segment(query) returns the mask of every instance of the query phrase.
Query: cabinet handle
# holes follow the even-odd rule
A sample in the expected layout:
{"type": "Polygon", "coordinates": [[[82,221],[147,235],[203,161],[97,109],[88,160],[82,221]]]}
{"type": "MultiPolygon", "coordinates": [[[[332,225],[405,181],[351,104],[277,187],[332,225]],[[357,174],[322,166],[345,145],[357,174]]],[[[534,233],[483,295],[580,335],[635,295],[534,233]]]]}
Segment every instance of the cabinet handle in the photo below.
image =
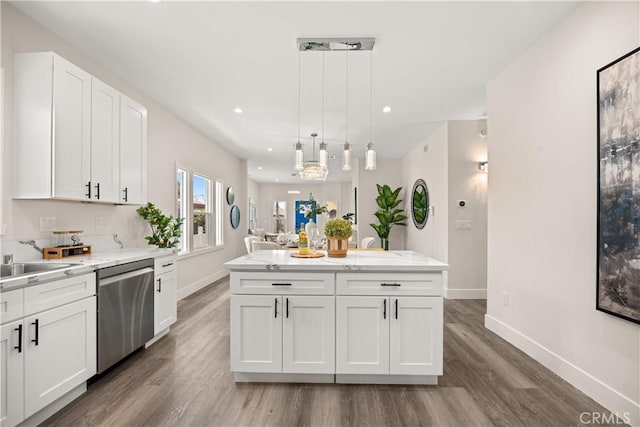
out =
{"type": "Polygon", "coordinates": [[[20,353],[22,352],[22,336],[23,328],[22,324],[19,324],[17,328],[14,330],[18,331],[18,345],[13,348],[16,349],[17,349],[19,354],[20,353]]]}
{"type": "Polygon", "coordinates": [[[290,283],[272,283],[272,286],[292,286],[292,284],[290,283]]]}
{"type": "Polygon", "coordinates": [[[275,304],[274,317],[277,318],[277,311],[278,303],[278,299],[276,296],[275,300],[275,304]]]}
{"type": "Polygon", "coordinates": [[[170,263],[164,264],[162,264],[162,267],[165,268],[173,265],[173,262],[170,263]]]}
{"type": "Polygon", "coordinates": [[[158,283],[158,287],[157,292],[160,293],[161,293],[161,278],[159,278],[157,279],[158,283]]]}
{"type": "Polygon", "coordinates": [[[385,299],[384,298],[383,309],[383,318],[386,319],[387,304],[387,300],[385,299]]]}
{"type": "Polygon", "coordinates": [[[289,318],[289,300],[290,299],[286,298],[286,318],[289,318]]]}
{"type": "Polygon", "coordinates": [[[36,346],[38,346],[39,342],[39,319],[36,319],[35,321],[31,323],[31,324],[35,326],[35,339],[32,339],[31,342],[35,343],[36,346]]]}
{"type": "Polygon", "coordinates": [[[89,182],[84,186],[87,188],[87,193],[85,193],[85,196],[90,199],[91,197],[91,181],[87,181],[89,182]]]}
{"type": "Polygon", "coordinates": [[[123,199],[124,202],[128,202],[128,187],[125,187],[123,191],[124,194],[123,199]]]}
{"type": "Polygon", "coordinates": [[[395,319],[398,319],[398,299],[395,299],[395,319]]]}
{"type": "Polygon", "coordinates": [[[402,285],[399,283],[381,283],[380,286],[391,287],[399,287],[402,285]]]}
{"type": "Polygon", "coordinates": [[[98,201],[100,198],[100,183],[98,183],[95,185],[96,193],[95,197],[98,201]]]}

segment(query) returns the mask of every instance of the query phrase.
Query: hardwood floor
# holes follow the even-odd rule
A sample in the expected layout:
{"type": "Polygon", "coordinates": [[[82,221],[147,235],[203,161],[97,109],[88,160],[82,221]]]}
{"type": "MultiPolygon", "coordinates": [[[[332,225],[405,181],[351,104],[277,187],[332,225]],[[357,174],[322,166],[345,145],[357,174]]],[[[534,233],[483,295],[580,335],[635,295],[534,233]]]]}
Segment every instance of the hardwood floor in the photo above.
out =
{"type": "Polygon", "coordinates": [[[437,386],[262,384],[235,384],[229,369],[229,317],[228,280],[223,280],[179,302],[178,321],[171,329],[171,333],[148,349],[137,353],[90,385],[88,392],[46,422],[49,426],[244,426],[255,425],[296,426],[309,425],[324,426],[345,425],[484,426],[578,426],[582,412],[609,413],[605,409],[517,349],[484,328],[485,301],[479,300],[445,300],[444,373],[437,386]]]}

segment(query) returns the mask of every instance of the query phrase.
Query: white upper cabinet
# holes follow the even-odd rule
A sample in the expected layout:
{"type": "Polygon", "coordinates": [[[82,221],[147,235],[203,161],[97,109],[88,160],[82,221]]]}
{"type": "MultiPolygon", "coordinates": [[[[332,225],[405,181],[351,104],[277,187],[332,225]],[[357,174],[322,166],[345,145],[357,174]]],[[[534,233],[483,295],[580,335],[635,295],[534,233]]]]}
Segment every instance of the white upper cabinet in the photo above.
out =
{"type": "Polygon", "coordinates": [[[143,204],[146,200],[146,110],[99,80],[52,52],[15,54],[14,64],[15,107],[16,125],[15,131],[14,198],[35,199],[51,198],[112,203],[128,203],[143,204]]]}
{"type": "Polygon", "coordinates": [[[119,154],[120,102],[120,94],[114,89],[93,77],[92,82],[91,123],[91,183],[92,187],[91,200],[110,202],[119,202],[119,180],[120,158],[119,154]]]}
{"type": "Polygon", "coordinates": [[[120,197],[121,203],[136,204],[146,204],[147,166],[147,109],[125,96],[121,94],[120,99],[120,197]]]}
{"type": "Polygon", "coordinates": [[[82,70],[60,57],[51,53],[29,53],[16,55],[14,72],[15,90],[16,137],[14,171],[14,198],[56,198],[86,200],[88,192],[86,185],[90,180],[90,168],[91,76],[82,70]]]}

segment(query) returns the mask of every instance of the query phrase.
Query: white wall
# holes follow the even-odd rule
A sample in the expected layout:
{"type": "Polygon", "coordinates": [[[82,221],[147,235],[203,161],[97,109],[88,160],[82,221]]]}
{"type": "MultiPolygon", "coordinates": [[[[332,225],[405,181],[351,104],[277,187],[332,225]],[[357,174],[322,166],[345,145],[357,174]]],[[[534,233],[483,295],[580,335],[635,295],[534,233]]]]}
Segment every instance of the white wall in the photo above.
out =
{"type": "MultiPolygon", "coordinates": [[[[421,178],[426,182],[429,194],[429,203],[432,208],[425,227],[419,230],[414,227],[411,217],[405,230],[406,242],[406,249],[415,251],[447,263],[448,261],[448,125],[446,121],[422,142],[404,157],[402,166],[403,174],[403,187],[410,192],[416,180],[421,178]]],[[[410,217],[410,200],[407,204],[407,212],[410,217]]]]}
{"type": "Polygon", "coordinates": [[[480,131],[487,128],[486,120],[448,121],[448,262],[450,266],[445,297],[454,299],[463,298],[486,298],[487,268],[487,184],[488,174],[478,169],[478,162],[487,160],[487,139],[480,136],[480,131]],[[469,224],[472,229],[459,229],[462,224],[469,224]],[[458,200],[465,200],[466,204],[463,208],[458,205],[458,200]]]}
{"type": "MultiPolygon", "coordinates": [[[[215,178],[221,178],[226,186],[233,186],[241,207],[247,196],[246,163],[194,130],[156,102],[138,91],[100,64],[90,59],[83,53],[17,10],[6,2],[2,2],[2,66],[4,73],[4,127],[2,146],[2,199],[3,223],[7,226],[2,240],[51,237],[48,232],[39,232],[39,216],[56,216],[58,229],[70,227],[83,229],[86,235],[118,233],[129,247],[144,246],[143,236],[148,234],[147,226],[135,212],[135,207],[56,201],[12,201],[11,196],[12,179],[13,105],[13,53],[52,50],[148,108],[148,198],[166,212],[175,213],[175,163],[180,162],[215,178]],[[103,229],[97,229],[94,221],[98,215],[104,219],[103,229]]],[[[196,256],[180,257],[178,267],[179,296],[182,296],[224,275],[223,263],[241,254],[245,249],[241,238],[246,228],[246,211],[242,216],[242,224],[236,231],[231,228],[228,219],[230,207],[225,202],[225,246],[223,250],[211,251],[196,256]]]]}
{"type": "MultiPolygon", "coordinates": [[[[392,190],[400,187],[404,187],[400,194],[400,198],[406,199],[406,192],[411,190],[411,187],[407,188],[404,184],[402,174],[402,159],[377,158],[377,166],[375,171],[368,171],[364,169],[364,161],[354,162],[353,166],[358,168],[358,242],[367,237],[374,237],[378,248],[380,244],[376,231],[368,224],[373,223],[377,225],[378,221],[374,214],[379,208],[375,200],[378,194],[376,184],[382,185],[386,184],[390,186],[392,190]]],[[[405,249],[405,227],[395,225],[392,227],[389,239],[389,250],[400,250],[405,249]]],[[[409,205],[403,202],[398,208],[404,208],[409,205]]]]}
{"type": "Polygon", "coordinates": [[[488,85],[489,151],[490,164],[489,181],[488,309],[486,325],[614,412],[631,416],[633,425],[640,426],[640,327],[596,310],[596,209],[597,205],[596,106],[596,70],[640,45],[639,2],[588,2],[583,4],[500,74],[488,85]],[[502,292],[509,292],[509,305],[502,305],[502,292]]]}

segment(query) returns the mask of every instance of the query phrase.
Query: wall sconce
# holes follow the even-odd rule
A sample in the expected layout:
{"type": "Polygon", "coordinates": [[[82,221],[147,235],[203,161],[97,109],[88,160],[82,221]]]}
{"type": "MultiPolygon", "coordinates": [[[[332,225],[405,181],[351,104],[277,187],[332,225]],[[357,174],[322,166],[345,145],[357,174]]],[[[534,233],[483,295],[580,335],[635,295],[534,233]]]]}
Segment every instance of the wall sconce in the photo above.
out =
{"type": "Polygon", "coordinates": [[[478,168],[479,170],[484,172],[488,172],[488,161],[478,162],[478,168]]]}

